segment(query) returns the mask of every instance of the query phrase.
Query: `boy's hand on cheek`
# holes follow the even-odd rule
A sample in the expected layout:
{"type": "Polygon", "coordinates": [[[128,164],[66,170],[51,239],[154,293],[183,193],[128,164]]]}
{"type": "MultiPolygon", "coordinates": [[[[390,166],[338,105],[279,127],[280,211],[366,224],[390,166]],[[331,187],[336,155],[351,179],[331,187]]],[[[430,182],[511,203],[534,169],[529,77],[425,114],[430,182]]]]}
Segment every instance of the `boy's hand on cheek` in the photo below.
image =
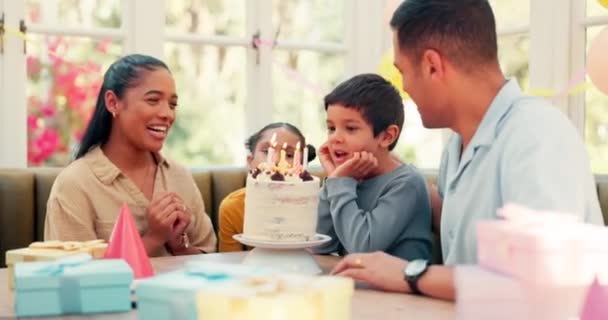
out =
{"type": "Polygon", "coordinates": [[[374,171],[378,167],[378,162],[375,156],[371,153],[364,151],[360,152],[355,152],[351,158],[340,165],[330,174],[327,175],[330,177],[351,177],[358,180],[368,177],[370,173],[374,171]]]}
{"type": "Polygon", "coordinates": [[[325,143],[320,147],[319,152],[319,159],[321,164],[325,171],[328,176],[331,176],[334,171],[335,171],[336,167],[331,158],[330,152],[327,143],[325,143]]]}

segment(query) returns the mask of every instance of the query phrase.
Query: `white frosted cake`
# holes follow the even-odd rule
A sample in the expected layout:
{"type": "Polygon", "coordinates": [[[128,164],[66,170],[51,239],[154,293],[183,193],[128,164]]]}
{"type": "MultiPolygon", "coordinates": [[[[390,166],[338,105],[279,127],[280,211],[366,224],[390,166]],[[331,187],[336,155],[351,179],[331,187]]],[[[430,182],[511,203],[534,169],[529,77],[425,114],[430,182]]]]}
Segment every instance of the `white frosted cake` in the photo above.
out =
{"type": "Polygon", "coordinates": [[[234,281],[224,282],[201,289],[197,295],[197,309],[198,319],[205,320],[233,320],[242,319],[259,320],[276,319],[307,320],[311,319],[322,320],[346,320],[351,318],[351,302],[354,292],[354,281],[349,278],[330,276],[315,277],[288,275],[277,275],[262,277],[250,277],[234,281]]]}
{"type": "Polygon", "coordinates": [[[244,237],[250,239],[280,241],[309,241],[316,235],[317,217],[317,209],[319,201],[320,180],[299,167],[293,168],[279,161],[279,165],[266,169],[264,164],[248,175],[246,185],[245,200],[244,237]]]}

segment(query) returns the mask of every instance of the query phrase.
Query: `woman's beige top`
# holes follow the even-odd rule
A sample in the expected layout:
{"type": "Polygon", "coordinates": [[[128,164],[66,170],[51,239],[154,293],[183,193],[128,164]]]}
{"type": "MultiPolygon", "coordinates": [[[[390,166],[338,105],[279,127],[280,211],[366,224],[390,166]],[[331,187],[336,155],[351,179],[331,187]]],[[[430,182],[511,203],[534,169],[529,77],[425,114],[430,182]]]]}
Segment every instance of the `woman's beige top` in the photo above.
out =
{"type": "MultiPolygon", "coordinates": [[[[54,182],[47,205],[47,211],[45,223],[45,240],[83,241],[97,239],[109,240],[115,222],[124,203],[128,204],[141,236],[147,229],[146,212],[150,202],[135,184],[126,176],[107,158],[99,147],[95,147],[83,157],[73,162],[60,173],[54,182]]],[[[191,245],[199,248],[206,252],[214,252],[216,248],[216,238],[210,218],[205,212],[203,200],[190,172],[180,165],[156,155],[158,165],[154,185],[154,196],[160,192],[174,192],[182,199],[192,215],[187,232],[191,245]]],[[[157,255],[171,255],[164,248],[157,255]]]]}

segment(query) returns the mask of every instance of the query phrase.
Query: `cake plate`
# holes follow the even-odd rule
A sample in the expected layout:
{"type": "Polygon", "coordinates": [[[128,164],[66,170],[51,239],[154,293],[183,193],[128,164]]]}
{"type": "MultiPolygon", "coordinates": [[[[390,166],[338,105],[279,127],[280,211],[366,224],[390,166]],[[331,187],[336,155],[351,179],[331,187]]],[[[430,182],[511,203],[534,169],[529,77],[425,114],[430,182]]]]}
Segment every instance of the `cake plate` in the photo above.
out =
{"type": "Polygon", "coordinates": [[[283,242],[247,238],[242,234],[237,234],[232,237],[243,244],[254,248],[247,254],[243,261],[243,264],[252,266],[276,269],[287,272],[310,274],[319,274],[323,272],[312,255],[306,249],[318,246],[331,240],[330,236],[320,234],[316,234],[311,241],[293,241],[283,242]]]}

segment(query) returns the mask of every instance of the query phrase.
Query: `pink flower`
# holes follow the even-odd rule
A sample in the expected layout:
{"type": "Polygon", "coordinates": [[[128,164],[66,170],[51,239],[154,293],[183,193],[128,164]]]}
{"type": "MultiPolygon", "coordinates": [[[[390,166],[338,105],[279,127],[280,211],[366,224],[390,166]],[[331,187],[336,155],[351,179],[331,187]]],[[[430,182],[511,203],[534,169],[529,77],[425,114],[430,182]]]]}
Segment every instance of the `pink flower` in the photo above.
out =
{"type": "Polygon", "coordinates": [[[35,112],[39,110],[42,106],[42,101],[36,96],[29,96],[28,99],[28,112],[35,112]]]}
{"type": "Polygon", "coordinates": [[[56,111],[55,106],[49,103],[45,103],[42,107],[41,110],[42,114],[46,117],[52,117],[56,115],[56,111]]]}
{"type": "Polygon", "coordinates": [[[75,86],[73,87],[68,88],[66,95],[68,106],[72,109],[77,111],[85,107],[85,103],[87,102],[87,92],[81,88],[75,86]]]}
{"type": "Polygon", "coordinates": [[[28,130],[32,130],[31,131],[38,129],[38,117],[37,117],[34,115],[28,115],[27,120],[27,124],[28,130]]]}
{"type": "Polygon", "coordinates": [[[26,66],[26,68],[28,77],[33,77],[39,75],[40,72],[42,68],[41,65],[39,58],[34,56],[27,56],[26,61],[27,68],[26,66]]]}
{"type": "Polygon", "coordinates": [[[103,39],[97,44],[96,49],[96,50],[102,53],[107,53],[108,51],[109,46],[111,45],[112,41],[108,39],[103,39]]]}
{"type": "Polygon", "coordinates": [[[47,159],[55,153],[59,149],[60,145],[59,135],[55,130],[46,128],[40,136],[35,142],[35,147],[37,150],[39,155],[43,160],[43,161],[47,159]]]}

